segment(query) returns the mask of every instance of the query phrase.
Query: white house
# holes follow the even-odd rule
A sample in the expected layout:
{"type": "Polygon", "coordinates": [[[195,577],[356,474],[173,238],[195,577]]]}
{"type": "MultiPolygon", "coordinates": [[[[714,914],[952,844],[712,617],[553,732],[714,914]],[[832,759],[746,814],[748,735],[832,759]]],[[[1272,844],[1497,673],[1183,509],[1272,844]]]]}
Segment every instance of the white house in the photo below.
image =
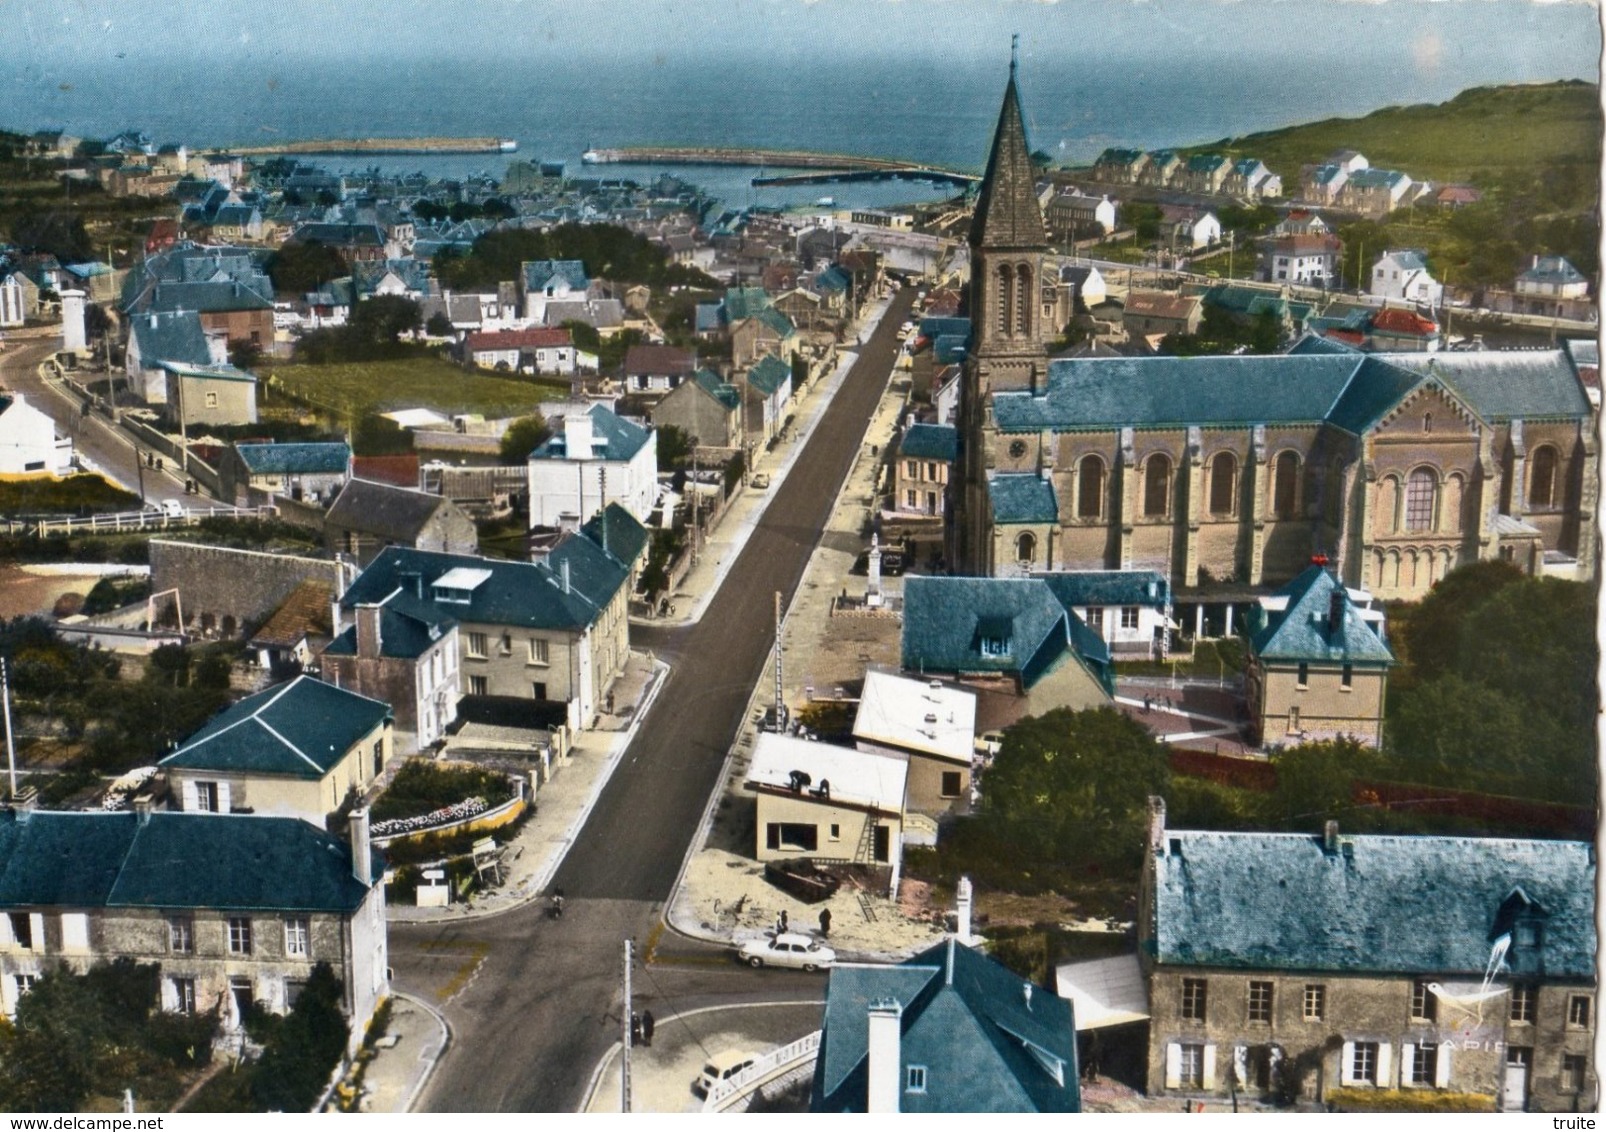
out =
{"type": "Polygon", "coordinates": [[[1197,249],[1213,245],[1220,242],[1222,235],[1221,223],[1212,211],[1201,212],[1189,209],[1177,211],[1163,206],[1172,244],[1177,247],[1197,249]]]}
{"type": "Polygon", "coordinates": [[[576,354],[570,332],[566,329],[538,327],[520,330],[507,330],[470,333],[464,340],[463,348],[476,366],[515,372],[563,373],[572,374],[576,367],[576,354]]]}
{"type": "Polygon", "coordinates": [[[1562,256],[1542,256],[1535,255],[1529,268],[1516,277],[1515,292],[1520,295],[1570,299],[1580,299],[1588,296],[1589,280],[1562,256]]]}
{"type": "Polygon", "coordinates": [[[23,325],[28,314],[29,306],[27,291],[24,285],[25,278],[20,271],[12,271],[8,273],[0,273],[0,327],[11,327],[23,325]]]}
{"type": "Polygon", "coordinates": [[[71,470],[73,462],[73,444],[70,438],[57,436],[53,420],[43,412],[28,404],[22,394],[15,393],[0,397],[0,474],[14,474],[38,472],[65,475],[71,470]]]}
{"type": "Polygon", "coordinates": [[[1442,299],[1443,286],[1431,276],[1425,261],[1425,253],[1415,249],[1387,250],[1373,266],[1369,293],[1374,297],[1438,307],[1442,299]]]}
{"type": "Polygon", "coordinates": [[[551,301],[582,301],[586,299],[589,283],[584,264],[577,260],[543,260],[523,262],[520,279],[524,300],[524,313],[526,321],[538,325],[544,324],[547,306],[551,301]]]}
{"type": "Polygon", "coordinates": [[[1326,287],[1335,281],[1342,244],[1337,238],[1325,234],[1285,235],[1268,242],[1266,264],[1263,270],[1263,278],[1268,281],[1326,287]]]}
{"type": "Polygon", "coordinates": [[[555,434],[529,455],[530,528],[575,529],[610,502],[618,504],[644,523],[657,499],[657,432],[623,419],[601,404],[585,412],[570,413],[554,421],[555,434]]]}

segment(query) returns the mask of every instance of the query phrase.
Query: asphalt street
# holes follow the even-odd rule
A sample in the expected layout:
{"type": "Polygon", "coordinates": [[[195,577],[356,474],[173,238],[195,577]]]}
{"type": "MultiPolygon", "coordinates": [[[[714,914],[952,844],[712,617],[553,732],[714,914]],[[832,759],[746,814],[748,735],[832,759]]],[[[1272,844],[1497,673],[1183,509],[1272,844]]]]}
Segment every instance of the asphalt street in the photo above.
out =
{"type": "MultiPolygon", "coordinates": [[[[553,921],[539,903],[491,919],[427,925],[391,925],[390,946],[396,986],[441,1007],[453,1030],[453,1042],[417,1107],[433,1111],[574,1111],[581,1102],[592,1069],[619,1033],[623,940],[647,943],[662,935],[661,913],[774,641],[773,594],[795,590],[890,375],[898,346],[897,331],[915,296],[907,287],[897,295],[822,417],[700,622],[683,628],[637,633],[632,637],[672,664],[672,672],[554,879],[567,893],[566,915],[553,921]]],[[[774,971],[746,972],[717,949],[666,938],[635,978],[643,1003],[661,1017],[694,1003],[822,998],[824,976],[774,971]]]]}

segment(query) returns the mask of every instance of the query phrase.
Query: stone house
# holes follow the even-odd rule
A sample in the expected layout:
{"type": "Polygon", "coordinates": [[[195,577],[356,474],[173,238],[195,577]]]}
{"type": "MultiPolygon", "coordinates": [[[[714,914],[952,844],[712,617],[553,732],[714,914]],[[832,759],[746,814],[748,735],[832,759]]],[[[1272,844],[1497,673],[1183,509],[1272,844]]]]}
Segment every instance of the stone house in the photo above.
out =
{"type": "Polygon", "coordinates": [[[1264,599],[1251,611],[1249,662],[1244,682],[1251,723],[1250,740],[1254,745],[1351,737],[1371,746],[1381,746],[1388,673],[1395,658],[1379,632],[1378,614],[1359,609],[1336,577],[1321,565],[1313,565],[1274,595],[1264,599]]]}
{"type": "Polygon", "coordinates": [[[1173,182],[1174,186],[1190,192],[1206,195],[1213,195],[1223,192],[1223,186],[1232,171],[1232,164],[1227,157],[1217,154],[1195,154],[1188,158],[1173,182]]]}
{"type": "Polygon", "coordinates": [[[1095,162],[1092,173],[1096,180],[1120,184],[1136,184],[1149,163],[1149,154],[1139,150],[1115,148],[1104,149],[1095,162]]]}
{"type": "Polygon", "coordinates": [[[0,1007],[14,1016],[19,996],[59,963],[81,973],[96,963],[126,959],[159,966],[161,1008],[178,1014],[222,1010],[226,1033],[236,1033],[243,1013],[253,1004],[277,1014],[288,1011],[317,963],[328,963],[343,986],[341,1008],[351,1026],[346,1052],[355,1053],[378,1004],[389,995],[383,864],[369,849],[367,811],[353,813],[346,842],[295,818],[167,812],[142,808],[132,812],[33,812],[11,808],[0,813],[0,1007]]]}
{"type": "Polygon", "coordinates": [[[652,422],[655,427],[675,427],[686,435],[694,445],[707,448],[740,449],[744,434],[741,390],[709,370],[701,369],[663,398],[652,410],[652,422]]]}
{"type": "Polygon", "coordinates": [[[394,752],[393,717],[388,704],[305,675],[246,697],[222,711],[158,764],[167,775],[176,808],[186,812],[225,814],[242,812],[294,817],[326,828],[342,805],[360,796],[378,776],[394,752]]]}
{"type": "Polygon", "coordinates": [[[472,553],[478,550],[478,530],[473,520],[458,506],[443,496],[353,477],[342,488],[324,518],[324,543],[331,554],[343,554],[365,567],[383,548],[394,545],[450,553],[472,553]]]}
{"type": "Polygon", "coordinates": [[[321,676],[338,686],[391,705],[402,754],[425,750],[441,739],[455,719],[462,694],[459,672],[462,643],[456,619],[399,588],[378,601],[355,604],[352,623],[320,655],[321,676]]]}
{"type": "Polygon", "coordinates": [[[567,328],[534,327],[468,333],[461,344],[462,354],[476,366],[518,373],[543,373],[574,374],[578,366],[578,354],[572,340],[572,333],[567,328]]]}
{"type": "Polygon", "coordinates": [[[765,732],[755,742],[743,789],[756,796],[756,858],[761,862],[800,858],[820,858],[872,865],[894,865],[902,856],[907,760],[765,732]]]}
{"type": "Polygon", "coordinates": [[[1259,1096],[1280,1090],[1320,1102],[1337,1089],[1481,1095],[1505,1110],[1592,1111],[1596,1102],[1595,862],[1592,844],[1495,838],[1341,834],[1335,821],[1321,834],[1222,833],[1166,829],[1164,803],[1153,798],[1139,908],[1138,955],[1148,989],[1148,1093],[1179,1097],[1259,1096]]]}
{"type": "Polygon", "coordinates": [[[1051,199],[1045,211],[1045,218],[1054,242],[1064,245],[1106,236],[1115,229],[1117,222],[1117,205],[1106,196],[1096,197],[1070,192],[1057,195],[1051,199]]]}
{"type": "Polygon", "coordinates": [[[768,441],[776,436],[784,422],[786,408],[792,397],[792,367],[775,354],[766,354],[739,376],[737,384],[744,391],[746,408],[744,425],[746,436],[755,441],[768,441]]]}
{"type": "Polygon", "coordinates": [[[903,432],[894,464],[893,510],[938,517],[944,514],[948,481],[957,455],[957,430],[950,425],[912,424],[903,432]]]}
{"type": "Polygon", "coordinates": [[[258,667],[270,671],[289,669],[298,672],[308,667],[331,640],[331,606],[336,593],[324,581],[308,580],[298,585],[252,634],[247,642],[247,648],[256,652],[258,667]]]}
{"type": "Polygon", "coordinates": [[[269,500],[282,495],[295,500],[328,504],[337,495],[349,478],[351,451],[345,442],[292,442],[288,443],[235,443],[220,460],[219,477],[224,499],[269,500]]]}
{"type": "Polygon", "coordinates": [[[1169,187],[1175,185],[1184,165],[1184,159],[1173,151],[1169,150],[1150,151],[1147,163],[1142,167],[1138,175],[1138,184],[1149,187],[1169,187]]]}
{"type": "Polygon", "coordinates": [[[730,330],[733,365],[737,368],[754,365],[765,356],[778,356],[788,358],[798,347],[798,336],[796,326],[786,314],[772,305],[755,312],[752,316],[732,323],[730,330]]]}
{"type": "Polygon", "coordinates": [[[1202,303],[1199,295],[1184,295],[1171,293],[1133,290],[1127,293],[1121,325],[1131,339],[1162,337],[1170,334],[1189,335],[1197,333],[1202,317],[1202,303]]]}

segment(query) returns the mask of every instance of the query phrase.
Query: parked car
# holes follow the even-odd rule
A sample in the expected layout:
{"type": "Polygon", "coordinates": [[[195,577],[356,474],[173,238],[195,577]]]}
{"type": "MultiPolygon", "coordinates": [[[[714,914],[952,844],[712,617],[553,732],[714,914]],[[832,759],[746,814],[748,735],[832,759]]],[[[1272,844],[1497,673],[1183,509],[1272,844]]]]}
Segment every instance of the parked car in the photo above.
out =
{"type": "Polygon", "coordinates": [[[834,963],[836,953],[808,936],[796,933],[782,933],[773,937],[765,937],[744,943],[737,954],[742,961],[755,968],[760,968],[766,965],[795,968],[810,972],[831,967],[834,963]]]}
{"type": "Polygon", "coordinates": [[[757,1054],[731,1049],[725,1049],[712,1055],[692,1085],[693,1090],[697,1095],[706,1097],[715,1085],[731,1078],[753,1065],[757,1058],[757,1054]]]}
{"type": "Polygon", "coordinates": [[[186,518],[186,511],[182,503],[176,500],[163,500],[145,504],[145,511],[158,513],[167,518],[186,518]]]}
{"type": "Polygon", "coordinates": [[[769,488],[770,484],[770,475],[763,473],[758,473],[751,476],[749,482],[750,486],[757,490],[764,490],[769,488]]]}

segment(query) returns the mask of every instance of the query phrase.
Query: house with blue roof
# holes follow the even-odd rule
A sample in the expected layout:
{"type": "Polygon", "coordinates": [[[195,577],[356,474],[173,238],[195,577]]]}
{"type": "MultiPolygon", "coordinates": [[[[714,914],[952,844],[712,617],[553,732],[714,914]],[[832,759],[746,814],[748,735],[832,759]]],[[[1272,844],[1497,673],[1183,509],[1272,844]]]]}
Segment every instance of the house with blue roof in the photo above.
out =
{"type": "Polygon", "coordinates": [[[461,640],[456,616],[400,586],[377,600],[358,602],[352,606],[353,623],[336,636],[320,655],[321,676],[336,686],[390,705],[394,717],[398,748],[405,754],[427,749],[442,738],[456,718],[462,693],[460,676],[461,640]]]}
{"type": "Polygon", "coordinates": [[[388,703],[304,675],[242,699],[213,718],[160,762],[178,809],[187,812],[228,814],[238,812],[292,816],[327,828],[339,808],[360,796],[378,776],[394,751],[393,714],[388,703]]]}
{"type": "Polygon", "coordinates": [[[768,441],[774,438],[782,427],[793,392],[792,366],[774,353],[766,353],[738,375],[737,383],[744,393],[745,413],[745,435],[753,441],[768,441]]]}
{"type": "Polygon", "coordinates": [[[1081,1110],[1074,1010],[1069,1002],[1011,972],[999,962],[952,937],[895,966],[839,963],[831,969],[809,1107],[814,1113],[1073,1113],[1081,1110]]]}
{"type": "Polygon", "coordinates": [[[551,419],[552,435],[528,455],[531,529],[573,530],[611,502],[617,504],[644,523],[658,500],[657,431],[619,416],[601,403],[585,411],[572,411],[551,419]]]}
{"type": "Polygon", "coordinates": [[[587,298],[590,281],[583,262],[576,260],[550,260],[524,261],[518,279],[525,319],[532,325],[546,325],[546,307],[549,302],[583,301],[587,298]]]}
{"type": "Polygon", "coordinates": [[[1066,608],[1080,618],[1090,631],[1103,638],[1112,655],[1163,656],[1173,608],[1169,581],[1157,572],[1144,570],[1078,570],[1037,574],[1066,608]]]}
{"type": "MultiPolygon", "coordinates": [[[[445,631],[447,618],[456,622],[460,649],[457,665],[458,695],[523,710],[532,726],[566,725],[573,730],[592,726],[612,682],[621,674],[629,652],[628,605],[646,546],[646,529],[623,507],[609,507],[601,521],[588,523],[555,546],[541,562],[523,562],[395,547],[383,551],[340,597],[340,622],[334,629],[338,644],[363,607],[377,607],[409,617],[423,628],[403,628],[407,651],[420,646],[431,622],[445,631]]],[[[360,634],[349,642],[359,659],[384,655],[385,620],[379,616],[380,645],[367,648],[360,634]]],[[[337,658],[350,653],[343,644],[337,658]]]]}
{"type": "Polygon", "coordinates": [[[1093,177],[1101,181],[1122,184],[1136,184],[1149,162],[1149,155],[1141,150],[1112,147],[1104,149],[1095,161],[1093,168],[1093,177]]]}
{"type": "Polygon", "coordinates": [[[742,448],[745,436],[742,389],[707,369],[699,369],[686,381],[679,384],[652,409],[651,418],[654,427],[676,427],[698,447],[734,451],[742,448]]]}
{"type": "Polygon", "coordinates": [[[947,486],[958,451],[958,433],[954,425],[915,423],[906,428],[900,439],[894,464],[893,509],[901,513],[940,517],[944,514],[947,486]]]}
{"type": "Polygon", "coordinates": [[[125,369],[132,389],[150,405],[165,405],[167,400],[167,375],[160,365],[163,361],[198,366],[220,364],[227,361],[227,345],[221,334],[208,335],[197,311],[150,312],[129,317],[129,334],[125,352],[125,369]]]}
{"type": "Polygon", "coordinates": [[[1372,746],[1381,746],[1388,672],[1395,659],[1382,634],[1382,622],[1377,612],[1362,610],[1334,574],[1321,564],[1315,564],[1251,610],[1249,624],[1250,654],[1245,686],[1251,720],[1250,743],[1294,743],[1350,736],[1372,746]]]}
{"type": "Polygon", "coordinates": [[[1187,191],[1201,194],[1214,195],[1223,191],[1223,185],[1232,170],[1232,164],[1228,158],[1219,154],[1194,154],[1187,158],[1173,184],[1187,191]]]}
{"type": "Polygon", "coordinates": [[[377,295],[392,295],[421,300],[429,290],[429,261],[408,257],[356,262],[352,266],[352,278],[357,298],[364,299],[377,295]]]}
{"type": "Polygon", "coordinates": [[[225,1034],[242,1037],[241,1018],[253,1007],[281,1015],[289,1010],[317,964],[328,963],[344,988],[340,1006],[351,1028],[346,1053],[355,1053],[378,1004],[390,995],[382,861],[370,848],[367,810],[354,811],[343,838],[294,817],[157,811],[141,800],[134,811],[48,812],[12,807],[0,811],[0,1009],[14,1017],[19,997],[48,972],[63,966],[77,972],[123,959],[158,967],[161,1008],[174,1014],[220,1013],[225,1034]]]}
{"type": "Polygon", "coordinates": [[[728,326],[732,345],[732,365],[739,369],[753,364],[767,354],[789,359],[798,348],[800,340],[797,327],[789,316],[773,305],[768,305],[754,311],[746,317],[732,320],[728,326]]]}
{"type": "Polygon", "coordinates": [[[1414,197],[1413,188],[1416,184],[1410,176],[1401,171],[1371,167],[1350,172],[1338,196],[1337,205],[1377,220],[1409,202],[1414,197]]]}
{"type": "Polygon", "coordinates": [[[1593,1109],[1598,1082],[1594,1055],[1597,999],[1596,854],[1591,843],[1500,838],[1344,834],[1333,820],[1319,833],[1228,833],[1167,828],[1164,801],[1152,798],[1147,849],[1139,902],[1137,955],[1148,993],[1148,1093],[1179,1098],[1269,1097],[1275,1092],[1321,1102],[1341,1091],[1347,1107],[1365,1110],[1369,1092],[1397,1091],[1420,1096],[1423,1112],[1440,1096],[1471,1095],[1491,1109],[1564,1112],[1593,1109]]]}
{"type": "Polygon", "coordinates": [[[911,575],[905,578],[899,664],[906,674],[956,683],[977,693],[976,732],[1000,730],[1029,715],[1040,715],[1056,708],[1079,710],[1109,705],[1114,691],[1110,647],[1062,602],[1052,586],[1042,578],[972,578],[911,575]]]}
{"type": "Polygon", "coordinates": [[[269,500],[278,497],[328,505],[350,478],[351,450],[345,442],[271,442],[235,443],[220,460],[219,477],[224,499],[269,500]]]}

